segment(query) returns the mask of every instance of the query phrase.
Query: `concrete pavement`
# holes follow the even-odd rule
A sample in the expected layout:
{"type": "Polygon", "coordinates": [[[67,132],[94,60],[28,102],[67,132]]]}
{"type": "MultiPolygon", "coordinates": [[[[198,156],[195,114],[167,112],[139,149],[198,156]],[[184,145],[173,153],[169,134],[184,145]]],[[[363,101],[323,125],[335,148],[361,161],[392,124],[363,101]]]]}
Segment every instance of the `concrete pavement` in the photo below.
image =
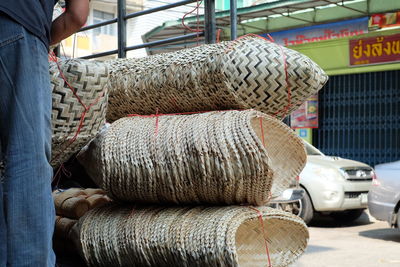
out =
{"type": "Polygon", "coordinates": [[[400,267],[400,229],[391,229],[386,222],[377,221],[366,212],[358,219],[350,224],[344,225],[336,222],[328,218],[320,218],[310,226],[310,241],[306,253],[292,267],[394,267],[400,267]]]}

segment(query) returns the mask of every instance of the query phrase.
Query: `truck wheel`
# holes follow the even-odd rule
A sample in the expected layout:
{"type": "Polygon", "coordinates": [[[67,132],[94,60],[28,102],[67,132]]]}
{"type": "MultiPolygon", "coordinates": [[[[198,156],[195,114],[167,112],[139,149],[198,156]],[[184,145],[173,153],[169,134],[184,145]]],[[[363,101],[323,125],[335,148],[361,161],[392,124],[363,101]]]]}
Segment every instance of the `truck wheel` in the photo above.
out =
{"type": "Polygon", "coordinates": [[[346,223],[351,222],[357,219],[361,216],[364,211],[364,209],[357,209],[353,210],[349,210],[338,212],[334,212],[330,214],[331,217],[337,221],[340,222],[346,223]]]}
{"type": "Polygon", "coordinates": [[[312,202],[306,190],[303,197],[300,201],[301,207],[301,208],[299,216],[300,217],[303,219],[306,224],[309,224],[312,220],[314,216],[314,212],[312,202]]]}

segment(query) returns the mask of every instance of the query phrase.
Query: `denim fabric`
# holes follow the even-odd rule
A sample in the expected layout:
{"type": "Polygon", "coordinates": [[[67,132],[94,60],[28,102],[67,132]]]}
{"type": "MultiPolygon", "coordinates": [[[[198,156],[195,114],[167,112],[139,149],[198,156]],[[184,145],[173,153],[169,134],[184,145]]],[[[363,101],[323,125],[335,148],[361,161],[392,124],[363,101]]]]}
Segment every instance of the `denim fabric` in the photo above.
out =
{"type": "Polygon", "coordinates": [[[42,267],[55,265],[55,258],[52,248],[52,237],[55,217],[54,206],[51,194],[51,185],[52,169],[49,164],[51,144],[51,92],[49,79],[47,49],[41,40],[28,32],[19,24],[0,13],[0,133],[1,155],[5,162],[4,182],[0,184],[0,266],[29,266],[42,267]]]}

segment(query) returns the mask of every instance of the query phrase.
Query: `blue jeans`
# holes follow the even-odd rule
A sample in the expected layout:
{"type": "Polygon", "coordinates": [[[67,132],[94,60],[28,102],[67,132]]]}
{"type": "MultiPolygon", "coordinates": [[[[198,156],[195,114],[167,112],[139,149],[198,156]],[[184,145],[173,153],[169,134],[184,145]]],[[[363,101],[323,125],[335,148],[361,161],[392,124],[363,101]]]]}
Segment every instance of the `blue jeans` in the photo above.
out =
{"type": "Polygon", "coordinates": [[[52,169],[49,164],[51,147],[51,92],[48,67],[47,48],[38,38],[26,31],[23,27],[0,12],[0,141],[1,151],[0,156],[4,159],[5,165],[4,179],[0,186],[0,266],[27,266],[42,267],[55,265],[55,256],[52,249],[52,238],[55,216],[54,205],[51,195],[51,187],[52,169]]]}

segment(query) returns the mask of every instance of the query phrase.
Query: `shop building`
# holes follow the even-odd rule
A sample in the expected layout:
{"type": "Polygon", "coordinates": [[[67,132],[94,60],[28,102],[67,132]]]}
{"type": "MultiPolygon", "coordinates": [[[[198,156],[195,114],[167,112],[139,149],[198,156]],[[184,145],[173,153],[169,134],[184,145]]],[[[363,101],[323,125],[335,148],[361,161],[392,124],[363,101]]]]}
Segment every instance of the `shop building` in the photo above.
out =
{"type": "Polygon", "coordinates": [[[302,129],[303,135],[312,134],[312,143],[325,153],[361,161],[373,165],[384,162],[400,160],[400,28],[388,29],[377,31],[355,36],[351,36],[314,43],[309,43],[292,46],[290,47],[307,55],[320,65],[328,74],[330,78],[327,84],[318,94],[318,127],[305,133],[302,129]]]}

